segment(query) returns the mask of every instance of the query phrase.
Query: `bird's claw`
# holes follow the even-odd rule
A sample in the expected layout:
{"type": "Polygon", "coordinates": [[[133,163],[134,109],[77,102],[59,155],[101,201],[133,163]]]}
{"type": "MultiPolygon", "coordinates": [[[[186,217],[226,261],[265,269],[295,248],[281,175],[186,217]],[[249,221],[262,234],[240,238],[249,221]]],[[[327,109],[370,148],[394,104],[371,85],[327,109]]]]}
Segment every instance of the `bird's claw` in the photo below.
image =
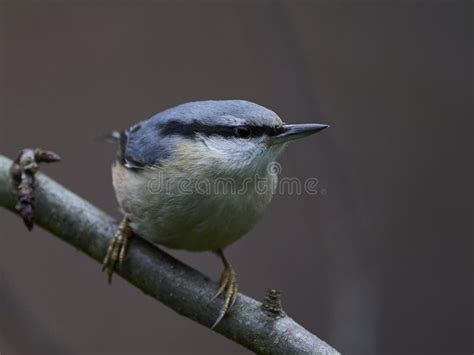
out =
{"type": "Polygon", "coordinates": [[[132,234],[132,232],[128,224],[128,220],[124,219],[120,224],[118,229],[112,241],[109,246],[105,257],[103,263],[102,271],[107,271],[108,279],[109,283],[111,283],[113,273],[117,264],[119,268],[122,264],[125,258],[128,246],[128,241],[132,234]]]}
{"type": "Polygon", "coordinates": [[[219,295],[224,294],[224,303],[221,308],[218,317],[212,326],[211,329],[215,328],[229,310],[231,309],[235,302],[238,295],[238,286],[237,281],[236,274],[234,270],[230,264],[223,258],[225,267],[220,279],[220,285],[218,290],[214,296],[211,301],[216,299],[219,295]]]}

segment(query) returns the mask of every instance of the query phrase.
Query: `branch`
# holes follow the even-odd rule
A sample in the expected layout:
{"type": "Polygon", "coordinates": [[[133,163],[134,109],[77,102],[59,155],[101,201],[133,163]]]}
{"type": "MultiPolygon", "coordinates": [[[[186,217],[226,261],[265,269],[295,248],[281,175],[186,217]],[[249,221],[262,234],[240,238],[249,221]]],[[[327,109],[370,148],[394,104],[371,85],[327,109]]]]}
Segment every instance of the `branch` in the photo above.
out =
{"type": "MultiPolygon", "coordinates": [[[[221,308],[219,302],[209,302],[219,286],[215,282],[169,255],[142,238],[131,238],[128,255],[118,274],[141,290],[179,313],[209,328],[221,308]]],[[[35,223],[101,263],[117,226],[116,220],[38,171],[36,175],[35,204],[35,223]]],[[[236,302],[229,313],[214,330],[232,340],[257,353],[266,354],[339,354],[336,350],[298,324],[283,312],[268,312],[275,306],[269,305],[264,306],[259,302],[240,293],[236,302]]],[[[0,205],[14,212],[17,201],[14,184],[10,175],[11,160],[0,155],[0,205]]],[[[268,298],[275,298],[274,292],[268,298]]]]}

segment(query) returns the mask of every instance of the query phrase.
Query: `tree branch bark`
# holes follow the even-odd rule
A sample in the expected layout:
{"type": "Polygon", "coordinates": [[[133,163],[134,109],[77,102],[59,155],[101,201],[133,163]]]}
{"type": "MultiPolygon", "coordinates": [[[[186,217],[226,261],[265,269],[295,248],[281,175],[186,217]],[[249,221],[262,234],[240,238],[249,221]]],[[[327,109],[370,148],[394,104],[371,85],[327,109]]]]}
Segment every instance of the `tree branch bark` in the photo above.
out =
{"type": "MultiPolygon", "coordinates": [[[[118,273],[122,277],[146,293],[174,310],[178,313],[208,327],[213,324],[220,307],[219,301],[210,302],[219,285],[194,269],[184,264],[142,238],[132,238],[127,257],[118,273]]],[[[35,201],[35,223],[101,263],[118,224],[113,218],[38,171],[36,178],[35,201]]],[[[214,330],[232,340],[257,353],[266,354],[339,354],[336,350],[298,324],[292,319],[283,313],[277,316],[266,311],[261,303],[240,293],[236,302],[230,312],[214,330]]],[[[12,179],[10,175],[11,160],[0,155],[0,205],[14,212],[17,199],[12,179]]]]}

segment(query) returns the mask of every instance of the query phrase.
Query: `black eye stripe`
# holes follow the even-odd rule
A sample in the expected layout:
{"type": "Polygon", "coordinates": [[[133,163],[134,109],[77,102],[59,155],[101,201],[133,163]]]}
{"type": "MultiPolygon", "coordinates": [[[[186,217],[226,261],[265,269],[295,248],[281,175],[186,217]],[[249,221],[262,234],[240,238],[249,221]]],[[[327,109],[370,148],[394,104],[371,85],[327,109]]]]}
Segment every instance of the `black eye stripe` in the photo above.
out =
{"type": "MultiPolygon", "coordinates": [[[[231,137],[236,137],[236,128],[241,126],[212,125],[212,126],[195,122],[186,124],[176,121],[170,121],[165,124],[160,124],[159,126],[160,130],[163,135],[180,135],[186,137],[194,137],[197,133],[209,136],[216,135],[228,138],[231,137]]],[[[273,136],[283,132],[283,127],[273,127],[249,125],[244,126],[250,130],[250,137],[259,137],[264,135],[273,136]]]]}

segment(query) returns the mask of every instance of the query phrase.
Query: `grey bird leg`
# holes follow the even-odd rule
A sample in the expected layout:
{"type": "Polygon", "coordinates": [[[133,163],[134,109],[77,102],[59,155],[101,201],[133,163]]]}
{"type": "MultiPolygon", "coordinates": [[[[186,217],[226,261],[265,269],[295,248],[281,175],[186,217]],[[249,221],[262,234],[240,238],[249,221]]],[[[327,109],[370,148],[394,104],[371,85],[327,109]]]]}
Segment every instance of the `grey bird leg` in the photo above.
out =
{"type": "Polygon", "coordinates": [[[116,233],[111,243],[110,244],[105,257],[103,261],[103,266],[102,271],[107,270],[108,279],[109,283],[111,283],[113,272],[118,261],[118,266],[120,267],[126,255],[128,244],[129,238],[133,237],[133,231],[129,225],[129,221],[127,217],[124,217],[120,224],[116,233]]]}
{"type": "Polygon", "coordinates": [[[219,315],[217,319],[210,329],[212,329],[218,325],[218,324],[233,305],[238,295],[238,288],[236,274],[232,266],[225,257],[222,250],[219,250],[215,253],[220,256],[222,261],[224,265],[224,269],[221,275],[220,282],[220,287],[215,295],[212,300],[216,299],[220,294],[224,294],[224,298],[225,297],[223,306],[221,308],[219,315]]]}

